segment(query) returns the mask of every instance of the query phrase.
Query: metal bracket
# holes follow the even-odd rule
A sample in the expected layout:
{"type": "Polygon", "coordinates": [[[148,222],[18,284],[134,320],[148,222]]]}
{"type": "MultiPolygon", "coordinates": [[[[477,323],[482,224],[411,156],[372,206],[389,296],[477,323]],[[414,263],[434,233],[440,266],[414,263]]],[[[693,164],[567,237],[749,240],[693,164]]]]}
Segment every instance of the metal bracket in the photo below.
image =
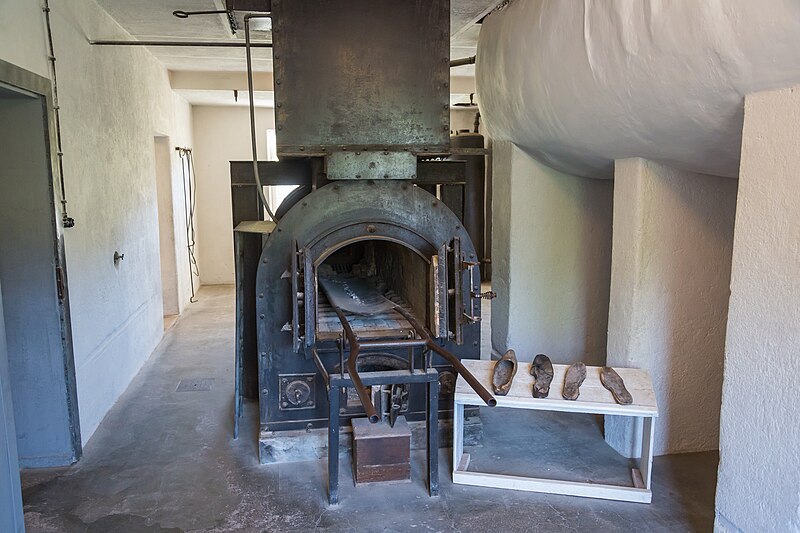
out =
{"type": "Polygon", "coordinates": [[[492,300],[496,298],[497,294],[493,291],[487,291],[482,293],[476,291],[472,291],[470,296],[474,299],[492,300]]]}
{"type": "Polygon", "coordinates": [[[477,323],[481,321],[481,317],[477,317],[473,315],[468,315],[467,313],[463,313],[461,316],[471,324],[477,323]]]}

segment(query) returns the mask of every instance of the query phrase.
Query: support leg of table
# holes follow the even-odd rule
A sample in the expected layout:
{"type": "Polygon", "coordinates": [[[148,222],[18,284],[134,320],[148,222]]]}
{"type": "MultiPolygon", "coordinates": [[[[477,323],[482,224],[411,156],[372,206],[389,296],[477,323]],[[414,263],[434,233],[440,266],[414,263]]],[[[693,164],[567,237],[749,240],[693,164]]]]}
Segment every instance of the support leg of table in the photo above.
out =
{"type": "Polygon", "coordinates": [[[651,490],[651,480],[653,456],[654,432],[654,421],[653,417],[642,417],[643,426],[642,435],[642,449],[640,461],[640,468],[645,488],[651,490]]]}
{"type": "Polygon", "coordinates": [[[438,380],[428,381],[427,394],[427,454],[429,490],[430,497],[438,496],[439,492],[438,457],[438,408],[439,386],[438,380]]]}
{"type": "Polygon", "coordinates": [[[459,466],[463,452],[463,434],[464,412],[464,405],[457,401],[454,403],[453,424],[453,471],[457,470],[459,466]]]}
{"type": "Polygon", "coordinates": [[[339,388],[330,386],[328,391],[329,413],[328,442],[328,494],[329,504],[333,505],[338,504],[338,483],[339,459],[339,388]]]}

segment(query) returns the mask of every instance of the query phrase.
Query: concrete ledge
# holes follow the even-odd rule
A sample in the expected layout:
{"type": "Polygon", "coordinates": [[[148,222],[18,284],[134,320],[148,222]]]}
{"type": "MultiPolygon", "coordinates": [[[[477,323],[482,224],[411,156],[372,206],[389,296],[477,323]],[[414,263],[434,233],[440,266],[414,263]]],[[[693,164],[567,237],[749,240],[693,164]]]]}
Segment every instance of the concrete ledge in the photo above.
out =
{"type": "MultiPolygon", "coordinates": [[[[259,440],[259,460],[261,464],[270,464],[318,460],[327,458],[327,428],[315,428],[317,429],[273,432],[261,430],[259,440]]],[[[483,438],[483,426],[479,416],[466,417],[464,426],[465,446],[481,446],[483,438]]],[[[408,422],[411,430],[411,450],[425,449],[426,445],[425,421],[408,422]]],[[[439,438],[440,448],[448,448],[452,446],[452,420],[439,420],[439,438]]],[[[352,453],[352,428],[348,425],[340,429],[340,455],[352,453]]]]}

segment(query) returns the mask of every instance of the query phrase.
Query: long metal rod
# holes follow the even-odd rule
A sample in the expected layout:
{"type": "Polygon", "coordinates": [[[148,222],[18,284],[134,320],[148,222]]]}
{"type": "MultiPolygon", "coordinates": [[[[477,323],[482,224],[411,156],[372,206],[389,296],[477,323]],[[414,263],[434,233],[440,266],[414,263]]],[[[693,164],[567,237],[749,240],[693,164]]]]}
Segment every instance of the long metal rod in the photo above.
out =
{"type": "Polygon", "coordinates": [[[414,316],[403,308],[398,306],[393,309],[403,315],[406,319],[417,332],[426,342],[428,347],[451,363],[456,370],[489,407],[493,407],[497,404],[496,400],[474,376],[468,370],[455,355],[440,346],[434,341],[426,328],[420,324],[414,316]]]}
{"type": "Polygon", "coordinates": [[[175,17],[184,19],[190,16],[200,15],[219,14],[226,14],[230,13],[226,10],[210,10],[194,11],[176,10],[172,13],[175,17]]]}
{"type": "Polygon", "coordinates": [[[277,223],[278,221],[270,207],[264,193],[264,189],[260,179],[258,166],[255,110],[254,99],[250,31],[250,19],[255,18],[270,18],[272,15],[262,14],[248,14],[244,16],[245,32],[246,56],[248,86],[251,140],[254,176],[257,186],[257,191],[271,221],[277,223]]]}
{"type": "Polygon", "coordinates": [[[329,374],[322,361],[318,354],[316,347],[314,347],[311,351],[313,358],[318,370],[322,376],[324,381],[325,381],[326,385],[329,384],[330,378],[329,374]]]}
{"type": "Polygon", "coordinates": [[[467,65],[475,64],[476,60],[476,56],[472,56],[453,60],[450,61],[450,68],[467,65]]]}
{"type": "Polygon", "coordinates": [[[361,348],[384,349],[393,349],[409,347],[410,348],[427,346],[425,340],[405,339],[398,340],[392,340],[370,341],[360,342],[361,348]]]}
{"type": "MultiPolygon", "coordinates": [[[[89,45],[108,46],[146,46],[157,47],[161,46],[166,47],[214,47],[237,48],[249,48],[246,43],[235,41],[155,41],[129,40],[90,40],[89,45]]],[[[272,42],[254,42],[249,45],[250,48],[272,48],[272,42]]]]}
{"type": "Polygon", "coordinates": [[[348,373],[352,381],[357,394],[364,408],[368,418],[371,423],[377,423],[380,419],[368,393],[357,371],[357,361],[360,349],[360,345],[358,339],[352,330],[346,318],[340,309],[336,306],[332,306],[341,323],[349,345],[349,356],[347,362],[348,373]]]}

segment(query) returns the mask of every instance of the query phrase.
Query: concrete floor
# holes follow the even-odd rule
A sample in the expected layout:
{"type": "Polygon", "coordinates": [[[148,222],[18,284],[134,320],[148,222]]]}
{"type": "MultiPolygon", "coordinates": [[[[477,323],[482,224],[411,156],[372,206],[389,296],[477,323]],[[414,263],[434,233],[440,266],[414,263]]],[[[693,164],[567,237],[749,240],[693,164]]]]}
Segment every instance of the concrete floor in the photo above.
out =
{"type": "MultiPolygon", "coordinates": [[[[440,452],[441,497],[428,498],[423,477],[424,453],[414,452],[411,484],[354,488],[347,459],[342,458],[340,504],[332,509],[326,505],[326,463],[314,462],[259,466],[256,455],[258,420],[256,403],[247,403],[240,440],[231,440],[232,420],[234,299],[232,287],[203,287],[198,300],[166,334],[161,345],[110,412],[86,446],[82,460],[71,468],[23,472],[25,518],[29,532],[269,531],[710,531],[713,523],[717,453],[689,454],[656,458],[653,471],[654,495],[651,505],[625,503],[460,486],[451,484],[449,449],[440,452]],[[180,379],[213,378],[211,391],[175,392],[180,379]]],[[[474,464],[498,473],[506,470],[544,474],[565,479],[630,482],[629,463],[604,443],[598,420],[590,416],[483,409],[486,447],[469,449],[474,464]]]]}

